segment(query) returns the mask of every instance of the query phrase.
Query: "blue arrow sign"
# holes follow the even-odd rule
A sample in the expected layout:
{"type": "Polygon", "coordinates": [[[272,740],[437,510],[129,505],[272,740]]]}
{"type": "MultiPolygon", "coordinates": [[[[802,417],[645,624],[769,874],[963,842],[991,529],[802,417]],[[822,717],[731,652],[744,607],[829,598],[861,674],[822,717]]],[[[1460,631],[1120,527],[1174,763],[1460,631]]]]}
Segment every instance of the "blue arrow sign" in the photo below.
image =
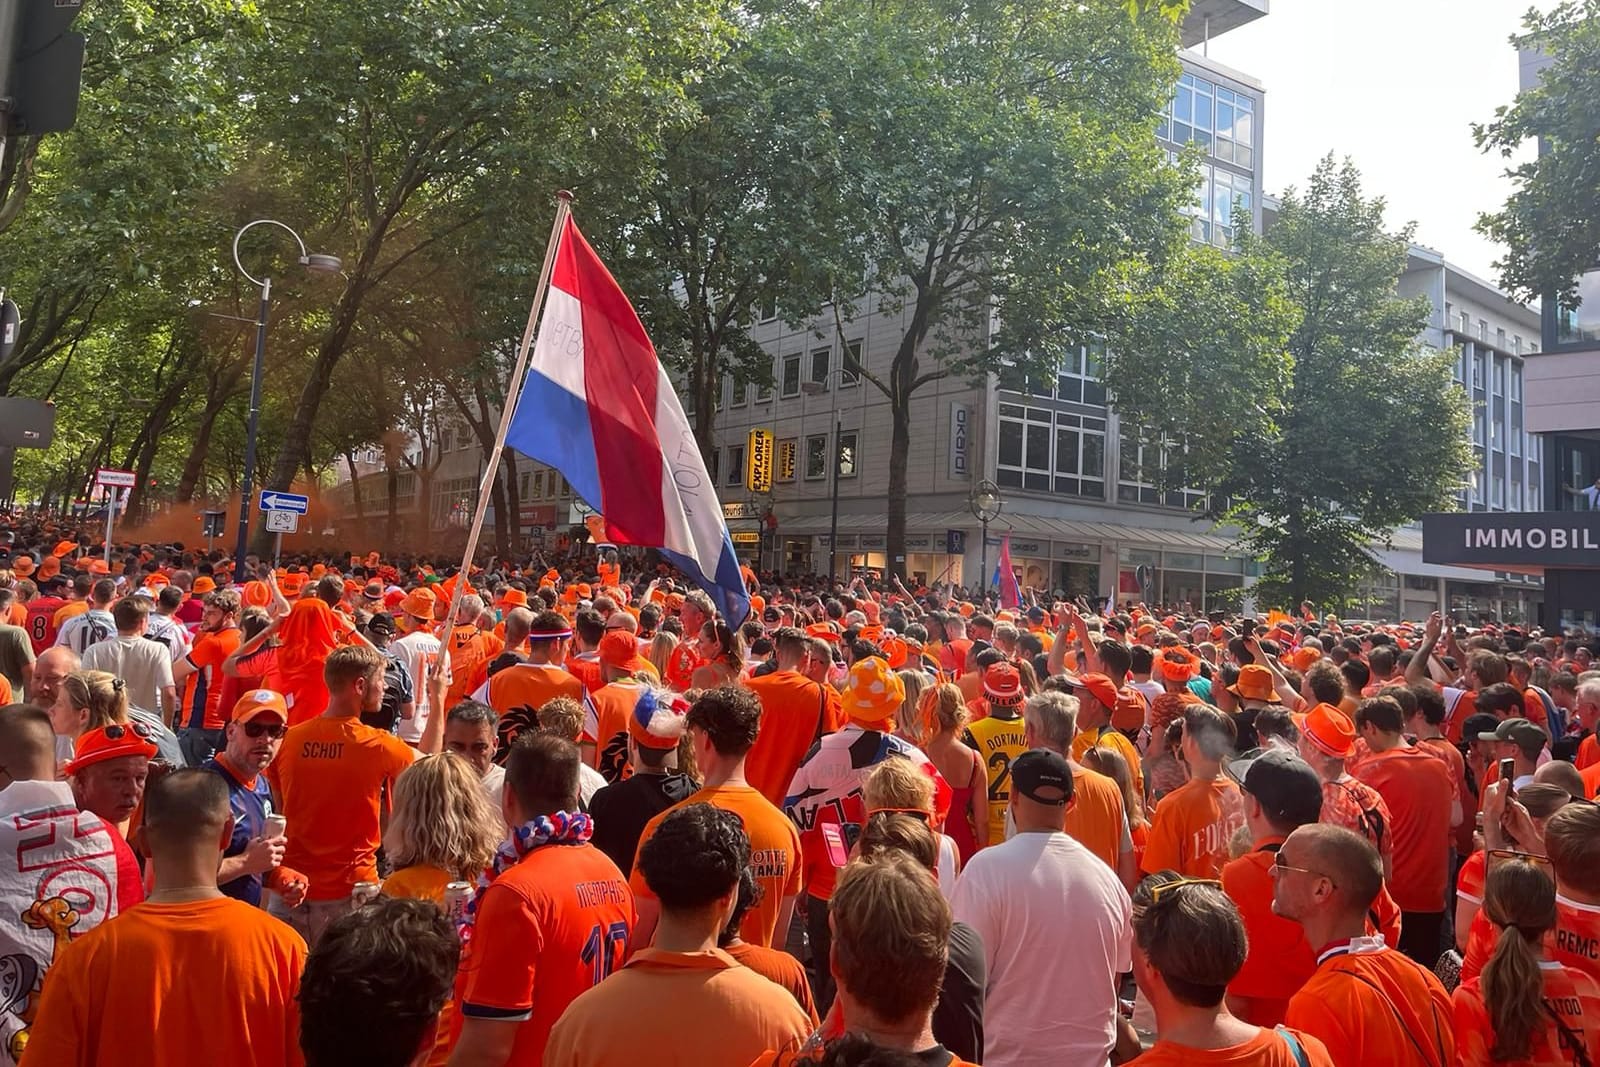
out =
{"type": "Polygon", "coordinates": [[[261,512],[279,511],[306,514],[308,510],[308,496],[268,490],[263,490],[260,495],[259,504],[261,512]]]}

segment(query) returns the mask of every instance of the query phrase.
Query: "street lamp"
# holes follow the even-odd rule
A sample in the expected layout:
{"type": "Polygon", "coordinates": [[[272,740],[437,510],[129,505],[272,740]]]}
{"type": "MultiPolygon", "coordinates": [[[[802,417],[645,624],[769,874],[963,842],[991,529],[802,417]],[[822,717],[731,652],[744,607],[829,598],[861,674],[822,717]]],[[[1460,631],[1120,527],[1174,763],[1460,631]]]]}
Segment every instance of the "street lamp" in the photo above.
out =
{"type": "Polygon", "coordinates": [[[260,297],[255,325],[257,331],[251,384],[244,466],[234,565],[234,575],[242,574],[242,568],[248,545],[253,475],[255,465],[262,375],[271,286],[271,277],[257,279],[247,271],[240,260],[239,245],[245,233],[255,227],[264,225],[278,227],[294,238],[300,250],[299,264],[310,271],[322,273],[338,273],[342,264],[340,258],[332,255],[308,253],[304,242],[295,230],[280,221],[269,219],[258,219],[245,224],[235,235],[232,248],[234,261],[241,275],[260,289],[260,297]]]}
{"type": "Polygon", "coordinates": [[[833,437],[830,516],[829,578],[831,584],[837,577],[836,563],[837,549],[838,498],[842,427],[838,417],[838,394],[842,386],[842,367],[830,372],[821,383],[813,380],[800,383],[802,392],[812,396],[827,391],[831,394],[830,418],[834,425],[833,437]],[[835,373],[840,376],[835,382],[835,373]]]}
{"type": "Polygon", "coordinates": [[[1004,504],[999,488],[993,481],[984,478],[973,490],[969,497],[969,507],[973,515],[978,518],[982,526],[981,541],[980,579],[986,602],[988,589],[987,550],[987,533],[989,524],[1001,514],[1004,504]]]}

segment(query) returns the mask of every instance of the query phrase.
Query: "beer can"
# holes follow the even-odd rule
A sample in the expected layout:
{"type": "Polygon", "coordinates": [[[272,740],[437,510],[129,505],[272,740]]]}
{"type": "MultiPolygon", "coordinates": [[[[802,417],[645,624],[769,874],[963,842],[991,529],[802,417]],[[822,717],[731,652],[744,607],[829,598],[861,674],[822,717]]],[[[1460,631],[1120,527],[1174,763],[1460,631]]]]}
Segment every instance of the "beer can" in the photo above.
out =
{"type": "Polygon", "coordinates": [[[358,881],[353,885],[351,896],[352,904],[356,906],[362,906],[373,903],[379,895],[380,887],[379,882],[367,881],[358,881]]]}
{"type": "Polygon", "coordinates": [[[468,904],[473,895],[473,886],[467,881],[454,881],[446,884],[442,905],[444,913],[451,923],[458,925],[465,922],[468,904]]]}
{"type": "Polygon", "coordinates": [[[264,824],[263,837],[268,839],[286,835],[287,822],[286,817],[280,814],[268,814],[265,819],[264,824]]]}

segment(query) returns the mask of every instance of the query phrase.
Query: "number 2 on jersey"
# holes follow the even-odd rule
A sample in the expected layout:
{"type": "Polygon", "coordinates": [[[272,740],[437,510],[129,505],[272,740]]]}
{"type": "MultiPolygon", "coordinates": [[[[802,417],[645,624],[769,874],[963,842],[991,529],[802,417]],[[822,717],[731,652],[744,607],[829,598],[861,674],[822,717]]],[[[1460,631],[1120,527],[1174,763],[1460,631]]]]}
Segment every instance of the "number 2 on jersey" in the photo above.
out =
{"type": "Polygon", "coordinates": [[[987,761],[990,778],[988,798],[993,802],[1004,802],[1009,800],[1009,768],[1011,757],[1009,753],[1004,751],[996,751],[990,755],[987,761]]]}
{"type": "Polygon", "coordinates": [[[592,983],[596,985],[609,976],[626,953],[629,935],[628,923],[618,921],[603,929],[598,923],[592,928],[581,954],[581,961],[590,966],[592,983]]]}

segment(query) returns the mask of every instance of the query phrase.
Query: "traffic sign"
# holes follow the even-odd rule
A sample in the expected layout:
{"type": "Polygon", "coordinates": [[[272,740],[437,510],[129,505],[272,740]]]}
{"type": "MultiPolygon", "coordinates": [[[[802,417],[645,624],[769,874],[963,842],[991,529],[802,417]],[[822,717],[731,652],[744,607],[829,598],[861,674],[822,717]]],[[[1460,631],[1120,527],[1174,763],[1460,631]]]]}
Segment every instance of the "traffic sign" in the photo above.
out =
{"type": "Polygon", "coordinates": [[[294,534],[297,530],[299,514],[295,512],[289,511],[274,510],[266,512],[265,528],[268,532],[294,534]]]}
{"type": "Polygon", "coordinates": [[[135,472],[122,470],[101,468],[97,470],[95,480],[97,486],[121,488],[132,488],[137,483],[137,476],[135,472]]]}
{"type": "Polygon", "coordinates": [[[259,508],[265,512],[288,512],[296,514],[306,514],[308,510],[308,496],[269,490],[264,490],[260,492],[259,508]]]}

